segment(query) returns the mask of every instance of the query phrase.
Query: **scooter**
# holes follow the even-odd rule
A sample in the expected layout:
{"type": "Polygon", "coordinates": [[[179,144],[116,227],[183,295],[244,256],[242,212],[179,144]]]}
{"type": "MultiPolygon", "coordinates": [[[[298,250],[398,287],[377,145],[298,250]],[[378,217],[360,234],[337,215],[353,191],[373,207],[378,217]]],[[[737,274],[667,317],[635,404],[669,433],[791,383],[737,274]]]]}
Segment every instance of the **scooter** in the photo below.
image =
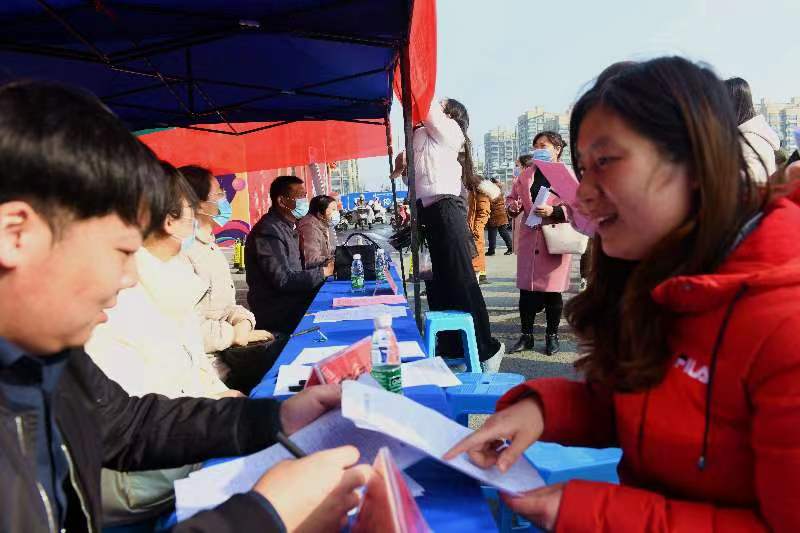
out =
{"type": "Polygon", "coordinates": [[[370,218],[370,213],[371,209],[366,206],[358,206],[356,209],[357,216],[356,219],[356,227],[363,229],[372,229],[372,224],[370,218]]]}

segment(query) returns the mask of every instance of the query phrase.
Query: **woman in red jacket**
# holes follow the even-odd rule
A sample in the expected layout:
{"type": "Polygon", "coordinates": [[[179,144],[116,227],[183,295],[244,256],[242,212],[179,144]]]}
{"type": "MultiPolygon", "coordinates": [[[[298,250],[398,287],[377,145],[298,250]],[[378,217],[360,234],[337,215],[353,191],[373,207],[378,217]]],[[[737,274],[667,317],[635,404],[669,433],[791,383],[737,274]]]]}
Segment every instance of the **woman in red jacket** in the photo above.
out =
{"type": "Polygon", "coordinates": [[[604,73],[574,107],[571,126],[572,154],[581,179],[577,208],[598,224],[590,286],[568,304],[567,317],[582,341],[586,356],[578,364],[587,378],[585,383],[556,379],[533,380],[511,390],[499,402],[497,414],[445,456],[468,452],[476,464],[507,469],[536,439],[569,445],[622,447],[621,485],[574,480],[504,500],[514,509],[546,529],[560,531],[759,531],[800,532],[800,217],[796,196],[765,202],[754,187],[740,149],[734,112],[721,82],[711,71],[680,58],[661,58],[642,63],[619,65],[604,73]],[[498,450],[498,439],[510,439],[510,446],[498,450]]]}

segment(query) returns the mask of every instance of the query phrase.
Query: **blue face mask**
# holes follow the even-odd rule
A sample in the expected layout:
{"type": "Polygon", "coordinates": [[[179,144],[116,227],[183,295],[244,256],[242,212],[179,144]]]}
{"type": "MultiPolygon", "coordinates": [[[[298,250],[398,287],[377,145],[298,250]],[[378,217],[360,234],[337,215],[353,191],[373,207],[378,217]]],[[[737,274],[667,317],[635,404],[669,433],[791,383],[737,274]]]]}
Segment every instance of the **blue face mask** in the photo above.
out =
{"type": "Polygon", "coordinates": [[[181,245],[180,249],[181,253],[185,253],[191,248],[195,241],[198,229],[198,223],[196,219],[193,219],[192,231],[189,235],[184,238],[180,238],[173,235],[172,237],[180,241],[181,245]]]}
{"type": "Polygon", "coordinates": [[[520,176],[521,172],[521,168],[519,167],[515,167],[513,171],[513,175],[515,178],[520,176]]]}
{"type": "Polygon", "coordinates": [[[232,207],[227,198],[223,198],[217,201],[218,214],[212,217],[212,219],[218,226],[223,226],[231,219],[232,215],[232,207]]]}
{"type": "Polygon", "coordinates": [[[535,149],[532,153],[532,159],[542,161],[551,162],[553,158],[550,150],[546,149],[535,149]]]}
{"type": "Polygon", "coordinates": [[[337,210],[334,214],[329,221],[329,226],[334,227],[340,222],[341,218],[339,211],[337,210]]]}
{"type": "Polygon", "coordinates": [[[309,203],[308,199],[304,198],[300,198],[295,200],[295,208],[292,210],[292,214],[298,219],[302,218],[308,213],[309,209],[309,203]]]}

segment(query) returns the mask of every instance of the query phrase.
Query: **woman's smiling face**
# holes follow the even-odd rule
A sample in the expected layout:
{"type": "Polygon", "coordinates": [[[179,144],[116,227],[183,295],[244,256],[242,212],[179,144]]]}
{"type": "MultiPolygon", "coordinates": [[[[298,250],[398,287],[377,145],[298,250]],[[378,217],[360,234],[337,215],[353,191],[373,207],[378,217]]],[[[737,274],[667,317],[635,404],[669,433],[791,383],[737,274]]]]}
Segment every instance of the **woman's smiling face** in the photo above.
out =
{"type": "Polygon", "coordinates": [[[630,260],[640,260],[647,256],[660,241],[680,226],[690,214],[692,197],[691,181],[685,164],[671,161],[652,141],[633,130],[617,114],[599,105],[588,112],[580,126],[577,142],[579,167],[582,177],[578,192],[578,210],[596,223],[605,255],[630,260]]]}

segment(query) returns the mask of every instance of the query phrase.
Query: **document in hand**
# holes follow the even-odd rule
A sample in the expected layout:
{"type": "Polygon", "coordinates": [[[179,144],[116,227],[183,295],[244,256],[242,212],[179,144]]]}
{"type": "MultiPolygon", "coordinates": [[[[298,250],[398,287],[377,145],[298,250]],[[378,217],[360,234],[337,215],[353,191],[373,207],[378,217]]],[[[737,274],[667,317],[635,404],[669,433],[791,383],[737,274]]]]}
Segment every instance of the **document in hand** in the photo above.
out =
{"type": "Polygon", "coordinates": [[[505,474],[495,467],[483,469],[473,464],[464,453],[451,461],[442,461],[442,456],[458,442],[473,432],[442,415],[403,396],[346,380],[343,384],[342,415],[353,422],[357,427],[381,432],[415,448],[444,463],[478,480],[514,495],[541,487],[544,483],[537,471],[526,459],[520,458],[505,474]]]}
{"type": "Polygon", "coordinates": [[[577,190],[579,186],[578,180],[571,168],[562,163],[557,163],[537,161],[536,165],[551,185],[551,189],[559,196],[564,203],[571,207],[570,216],[570,222],[576,230],[588,236],[593,236],[596,229],[594,224],[589,218],[585,217],[575,210],[577,190]]]}
{"type": "MultiPolygon", "coordinates": [[[[533,203],[534,209],[545,204],[549,197],[550,191],[547,187],[541,186],[533,203]]],[[[536,215],[534,210],[531,210],[528,217],[525,222],[527,226],[532,228],[541,225],[542,219],[540,216],[536,215]]]]}
{"type": "MultiPolygon", "coordinates": [[[[273,466],[281,461],[294,458],[282,445],[276,444],[257,453],[196,471],[187,478],[175,482],[177,516],[179,521],[186,519],[198,512],[217,506],[235,494],[249,491],[260,477],[273,466]]],[[[361,456],[359,462],[363,464],[373,463],[381,447],[388,447],[400,469],[404,469],[423,458],[423,454],[408,445],[382,434],[357,428],[352,422],[342,417],[340,409],[326,414],[291,436],[293,442],[308,454],[345,445],[352,445],[359,449],[361,456]]]]}
{"type": "Polygon", "coordinates": [[[389,448],[381,448],[373,466],[373,474],[367,484],[360,509],[350,533],[426,533],[431,531],[418,507],[401,471],[395,463],[389,448]]]}

